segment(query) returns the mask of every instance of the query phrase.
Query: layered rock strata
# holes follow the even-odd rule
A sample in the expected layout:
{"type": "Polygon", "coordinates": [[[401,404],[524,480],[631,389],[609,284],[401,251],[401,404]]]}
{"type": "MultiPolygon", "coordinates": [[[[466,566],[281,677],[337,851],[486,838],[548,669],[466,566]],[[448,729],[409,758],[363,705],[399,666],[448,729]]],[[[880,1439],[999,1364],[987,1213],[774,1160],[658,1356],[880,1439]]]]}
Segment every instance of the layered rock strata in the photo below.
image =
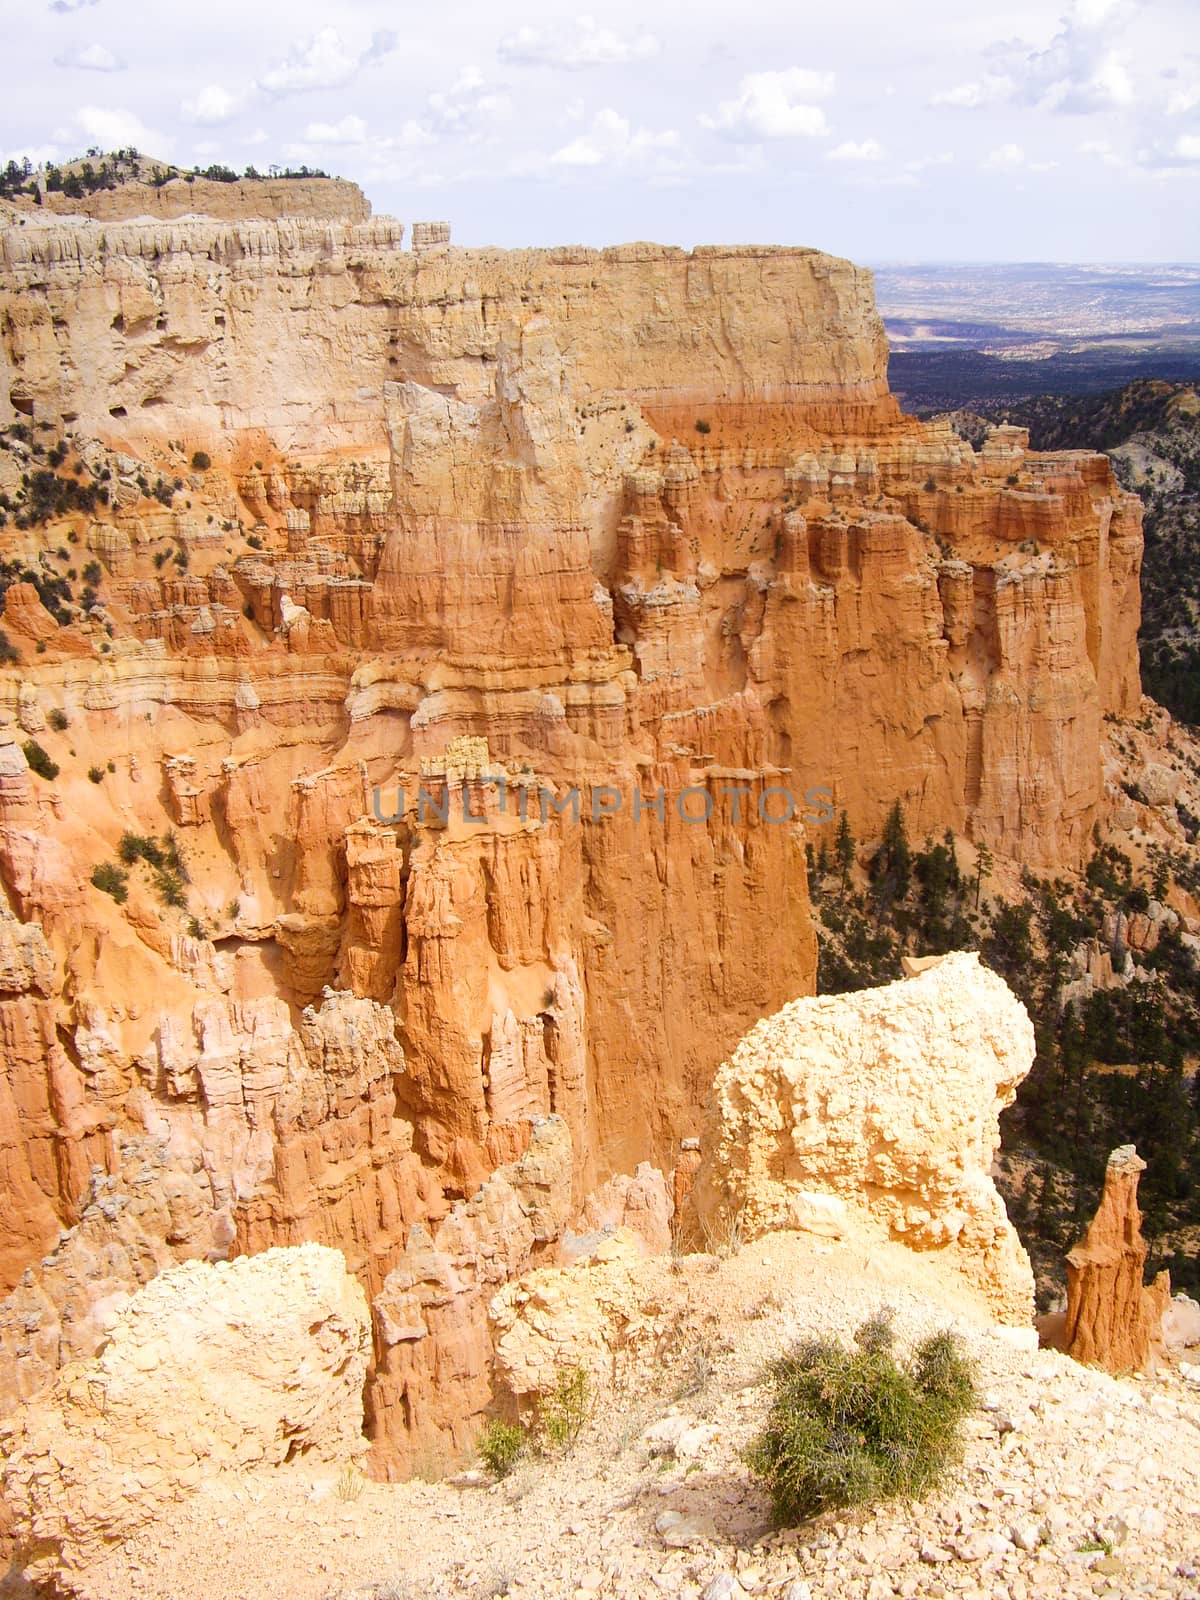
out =
{"type": "Polygon", "coordinates": [[[1139,514],[1098,455],[1032,456],[1021,433],[999,429],[978,454],[948,430],[902,417],[886,388],[886,345],[865,272],[809,249],[458,251],[433,224],[405,252],[398,222],[305,219],[27,222],[0,235],[0,422],[0,485],[18,495],[37,441],[66,440],[69,472],[105,496],[0,535],[13,574],[2,622],[20,660],[0,670],[0,863],[17,954],[0,964],[5,1206],[0,1351],[5,1393],[27,1395],[62,1359],[91,1352],[116,1304],[169,1261],[317,1240],[340,1247],[376,1305],[370,1424],[381,1471],[461,1448],[487,1388],[479,1308],[500,1277],[540,1264],[598,1184],[649,1159],[665,1172],[699,1127],[714,1069],[754,1023],[815,986],[804,852],[841,808],[864,837],[899,797],[915,830],[953,830],[1047,866],[1082,860],[1103,798],[1099,722],[1135,704],[1139,514]],[[122,900],[92,882],[127,834],[159,842],[172,829],[189,878],[164,905],[162,871],[134,858],[122,900]],[[547,1124],[564,1159],[548,1231],[525,1179],[547,1124]],[[99,590],[55,617],[47,581],[75,560],[100,566],[99,590]],[[29,768],[31,737],[61,769],[53,779],[29,768]]]}

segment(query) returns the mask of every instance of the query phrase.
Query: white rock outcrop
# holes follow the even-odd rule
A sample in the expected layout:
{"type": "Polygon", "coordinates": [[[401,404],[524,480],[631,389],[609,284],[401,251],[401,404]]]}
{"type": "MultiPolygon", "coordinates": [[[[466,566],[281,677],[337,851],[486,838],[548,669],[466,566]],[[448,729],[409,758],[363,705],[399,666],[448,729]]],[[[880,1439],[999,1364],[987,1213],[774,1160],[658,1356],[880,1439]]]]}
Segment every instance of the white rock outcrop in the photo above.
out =
{"type": "Polygon", "coordinates": [[[1033,1285],[1029,1262],[988,1173],[999,1138],[998,1118],[1032,1065],[1036,1041],[1028,1014],[1001,978],[981,966],[976,954],[956,952],[895,984],[847,995],[797,1000],[753,1027],[716,1075],[693,1195],[701,1230],[710,1240],[806,1225],[817,1193],[839,1197],[914,1248],[952,1250],[962,1271],[984,1291],[999,1320],[1023,1324],[1033,1315],[1033,1285]]]}
{"type": "Polygon", "coordinates": [[[362,1394],[371,1335],[366,1297],[337,1250],[310,1244],[212,1265],[191,1261],[162,1273],[134,1296],[118,1316],[98,1356],[63,1368],[49,1393],[19,1410],[0,1429],[3,1495],[12,1514],[20,1558],[29,1577],[75,1590],[80,1574],[110,1546],[187,1496],[202,1481],[222,1471],[274,1466],[298,1457],[332,1463],[352,1460],[364,1451],[362,1394]]]}

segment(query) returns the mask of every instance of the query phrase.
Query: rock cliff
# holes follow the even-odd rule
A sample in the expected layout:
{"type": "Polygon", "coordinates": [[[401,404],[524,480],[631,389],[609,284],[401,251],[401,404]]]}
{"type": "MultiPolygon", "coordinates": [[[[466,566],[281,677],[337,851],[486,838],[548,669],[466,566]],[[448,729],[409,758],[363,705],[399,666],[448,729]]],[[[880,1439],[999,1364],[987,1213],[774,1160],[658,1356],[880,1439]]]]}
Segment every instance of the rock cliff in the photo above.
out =
{"type": "Polygon", "coordinates": [[[10,1403],[99,1342],[111,1305],[168,1263],[313,1240],[341,1247],[376,1307],[370,1425],[380,1470],[407,1472],[415,1451],[459,1450],[480,1396],[484,1288],[540,1262],[596,1185],[649,1159],[668,1172],[681,1139],[696,1136],[714,1070],[751,1026],[816,983],[804,850],[840,809],[867,835],[899,797],[916,829],[947,828],[1046,866],[1080,862],[1103,801],[1100,719],[1137,705],[1138,510],[1098,455],[1033,456],[1019,431],[998,429],[981,449],[901,415],[886,386],[886,346],[867,273],[812,249],[460,251],[427,224],[406,252],[399,222],[308,218],[23,221],[0,234],[0,484],[8,662],[0,679],[0,881],[14,920],[0,923],[0,1135],[6,1203],[0,1241],[0,1375],[10,1403]],[[432,1401],[450,1370],[473,1398],[457,1416],[432,1401]]]}

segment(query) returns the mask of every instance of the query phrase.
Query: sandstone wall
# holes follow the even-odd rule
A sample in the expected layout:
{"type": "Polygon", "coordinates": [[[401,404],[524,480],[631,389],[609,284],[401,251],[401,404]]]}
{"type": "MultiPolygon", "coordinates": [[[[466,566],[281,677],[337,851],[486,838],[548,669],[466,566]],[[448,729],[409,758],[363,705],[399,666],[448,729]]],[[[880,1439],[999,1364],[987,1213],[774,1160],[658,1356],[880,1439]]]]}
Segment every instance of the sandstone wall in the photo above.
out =
{"type": "MultiPolygon", "coordinates": [[[[1101,802],[1100,718],[1135,703],[1140,520],[1101,456],[1036,456],[1008,429],[974,452],[947,429],[902,418],[886,390],[886,351],[866,272],[813,251],[719,250],[402,251],[398,223],[285,220],[27,223],[0,234],[1,395],[44,441],[69,433],[78,470],[106,492],[93,512],[0,529],[3,557],[35,575],[94,558],[104,569],[97,604],[59,626],[28,581],[9,587],[2,622],[21,659],[0,669],[0,877],[15,922],[0,924],[0,1169],[7,1201],[0,1237],[0,1391],[10,1404],[95,1347],[118,1301],[172,1261],[314,1240],[342,1248],[376,1308],[370,1425],[380,1471],[461,1450],[488,1391],[480,1307],[496,1275],[536,1266],[596,1184],[647,1159],[669,1171],[680,1139],[697,1136],[714,1069],[750,1028],[816,982],[804,852],[842,807],[865,838],[900,797],[914,833],[956,831],[1045,868],[1081,861],[1101,802]],[[165,906],[151,870],[135,865],[121,904],[91,883],[127,831],[159,838],[174,828],[189,872],[186,909],[165,906]],[[528,1165],[543,1125],[563,1129],[554,1230],[534,1225],[528,1165]],[[21,748],[35,735],[63,769],[52,782],[30,771],[21,748]]],[[[14,434],[0,453],[0,484],[17,491],[30,447],[14,434]]]]}
{"type": "Polygon", "coordinates": [[[356,222],[365,221],[371,214],[371,207],[358,185],[345,180],[263,179],[225,183],[202,178],[177,178],[159,186],[134,180],[75,200],[53,190],[42,193],[40,206],[24,196],[18,198],[17,208],[37,217],[49,214],[87,217],[103,221],[149,218],[157,220],[198,215],[224,219],[255,219],[299,216],[356,222]]]}

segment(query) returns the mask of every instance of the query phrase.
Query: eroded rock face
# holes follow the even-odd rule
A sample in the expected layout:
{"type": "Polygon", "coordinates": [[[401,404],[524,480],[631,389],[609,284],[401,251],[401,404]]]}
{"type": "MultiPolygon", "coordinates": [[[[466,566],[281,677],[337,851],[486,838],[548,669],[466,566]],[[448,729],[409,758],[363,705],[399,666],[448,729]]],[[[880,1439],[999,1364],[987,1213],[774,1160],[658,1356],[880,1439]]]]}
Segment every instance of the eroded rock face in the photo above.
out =
{"type": "Polygon", "coordinates": [[[327,1464],[354,1460],[362,1455],[362,1388],[370,1345],[367,1300],[337,1251],[305,1244],[214,1267],[194,1262],[166,1270],[137,1294],[115,1320],[100,1355],[65,1368],[41,1401],[16,1413],[3,1427],[3,1489],[29,1577],[57,1580],[66,1586],[108,1546],[167,1509],[209,1475],[241,1468],[277,1466],[302,1454],[327,1464]]]}
{"type": "Polygon", "coordinates": [[[864,1212],[914,1249],[950,1250],[961,1270],[986,1293],[998,1318],[1020,1324],[1032,1319],[1033,1283],[1030,1265],[988,1173],[999,1138],[998,1118],[1034,1061],[1034,1034],[1026,1010],[1000,978],[981,965],[975,953],[949,955],[899,983],[843,996],[798,1000],[756,1025],[717,1073],[702,1143],[703,1159],[692,1193],[701,1229],[714,1240],[824,1222],[813,1196],[832,1195],[864,1212]]]}
{"type": "Polygon", "coordinates": [[[377,1306],[377,1369],[368,1403],[376,1465],[393,1473],[421,1450],[459,1449],[484,1391],[478,1302],[491,1275],[537,1262],[493,1176],[525,1158],[532,1128],[559,1118],[571,1141],[562,1222],[578,1231],[626,1221],[662,1240],[663,1196],[631,1175],[643,1161],[676,1174],[681,1197],[714,1069],[755,1022],[816,983],[804,853],[837,808],[867,837],[899,797],[915,830],[955,831],[1054,867],[1083,858],[1102,798],[1100,717],[1135,705],[1139,512],[1099,455],[1033,456],[1020,433],[1001,429],[978,454],[948,429],[903,417],[886,387],[886,344],[865,271],[812,250],[458,251],[433,227],[406,253],[398,222],[308,217],[88,222],[29,218],[0,239],[0,405],[69,434],[109,501],[40,530],[4,529],[4,553],[33,570],[71,534],[103,563],[102,604],[60,628],[29,584],[9,588],[4,619],[23,660],[0,670],[0,711],[19,725],[0,740],[0,884],[23,926],[40,928],[47,956],[0,985],[9,1100],[1,1099],[0,1398],[22,1396],[98,1338],[118,1302],[169,1261],[313,1241],[337,1245],[377,1306]],[[187,909],[165,907],[142,866],[119,903],[91,882],[127,830],[158,838],[174,827],[190,873],[187,909]],[[455,1282],[442,1305],[380,1317],[415,1260],[455,1282]],[[27,768],[23,731],[62,710],[71,733],[40,732],[64,770],[52,786],[27,768]],[[580,1219],[583,1201],[613,1176],[628,1180],[580,1219]]]}
{"type": "Polygon", "coordinates": [[[405,1475],[414,1468],[441,1471],[473,1447],[493,1391],[492,1348],[488,1333],[488,1302],[501,1286],[553,1251],[571,1213],[571,1141],[564,1121],[549,1116],[522,1131],[528,1145],[517,1159],[498,1168],[469,1200],[457,1203],[435,1229],[420,1225],[411,1230],[406,1248],[374,1300],[376,1361],[368,1401],[368,1430],[391,1441],[384,1463],[392,1475],[405,1475]],[[403,1432],[394,1426],[394,1417],[403,1415],[409,1423],[403,1432]]]}
{"type": "Polygon", "coordinates": [[[1163,1319],[1170,1303],[1169,1273],[1160,1272],[1149,1287],[1143,1283],[1148,1246],[1141,1232],[1141,1215],[1137,1202],[1138,1181],[1145,1165],[1132,1145],[1114,1149],[1107,1162],[1102,1200],[1086,1233],[1067,1255],[1068,1300],[1064,1337],[1066,1351],[1076,1359],[1117,1372],[1146,1370],[1163,1348],[1163,1319]]]}
{"type": "Polygon", "coordinates": [[[498,1292],[488,1308],[488,1327],[494,1347],[495,1377],[497,1393],[516,1402],[519,1409],[553,1392],[557,1384],[576,1369],[585,1371],[593,1384],[608,1385],[624,1362],[647,1356],[668,1325],[660,1306],[645,1292],[634,1269],[644,1253],[644,1244],[630,1229],[622,1228],[598,1245],[587,1260],[565,1269],[546,1268],[526,1275],[498,1292]]]}

